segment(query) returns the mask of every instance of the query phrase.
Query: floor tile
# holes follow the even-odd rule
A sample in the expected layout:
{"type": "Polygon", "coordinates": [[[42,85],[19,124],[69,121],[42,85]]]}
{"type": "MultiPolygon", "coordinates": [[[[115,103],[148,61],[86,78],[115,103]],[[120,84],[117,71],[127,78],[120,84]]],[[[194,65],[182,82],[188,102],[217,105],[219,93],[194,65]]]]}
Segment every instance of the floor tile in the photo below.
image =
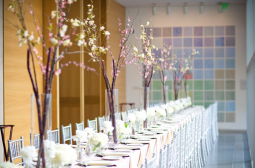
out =
{"type": "Polygon", "coordinates": [[[212,150],[208,158],[207,164],[203,167],[206,168],[251,168],[251,158],[250,158],[248,142],[247,138],[247,134],[241,133],[234,133],[220,132],[219,135],[218,139],[214,145],[212,150]]]}

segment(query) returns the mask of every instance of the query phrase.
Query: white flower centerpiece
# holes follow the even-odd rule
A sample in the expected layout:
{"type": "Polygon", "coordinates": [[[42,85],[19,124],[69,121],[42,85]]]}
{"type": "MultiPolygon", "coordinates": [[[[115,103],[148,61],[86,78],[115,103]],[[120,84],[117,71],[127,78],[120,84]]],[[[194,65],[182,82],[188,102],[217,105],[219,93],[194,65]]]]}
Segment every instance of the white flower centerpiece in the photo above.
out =
{"type": "Polygon", "coordinates": [[[8,162],[4,162],[0,164],[0,168],[20,168],[20,166],[18,166],[13,163],[8,162]]]}
{"type": "Polygon", "coordinates": [[[78,158],[76,159],[81,160],[82,152],[81,147],[81,143],[87,142],[86,149],[86,153],[89,157],[91,154],[91,147],[89,143],[89,140],[95,132],[92,128],[90,128],[86,127],[83,131],[79,130],[76,130],[76,135],[71,137],[74,139],[72,140],[76,141],[77,146],[76,150],[77,148],[77,154],[78,158]]]}
{"type": "Polygon", "coordinates": [[[70,145],[64,144],[55,144],[55,155],[52,159],[52,163],[56,165],[58,167],[62,167],[62,166],[74,163],[77,157],[76,152],[70,145]]]}
{"type": "Polygon", "coordinates": [[[126,126],[128,125],[121,120],[116,120],[117,133],[118,137],[118,139],[119,143],[123,138],[127,138],[131,133],[131,129],[128,127],[126,126]]]}
{"type": "Polygon", "coordinates": [[[112,126],[112,122],[110,121],[104,121],[103,126],[104,133],[108,135],[113,131],[114,127],[112,126]]]}
{"type": "Polygon", "coordinates": [[[142,131],[144,126],[143,123],[147,118],[147,115],[145,110],[140,110],[142,111],[136,111],[134,112],[136,116],[136,120],[138,125],[139,123],[138,132],[141,132],[142,131]]]}
{"type": "Polygon", "coordinates": [[[44,141],[44,145],[46,160],[46,167],[52,167],[52,160],[55,156],[55,143],[54,141],[46,140],[44,141]]]}
{"type": "Polygon", "coordinates": [[[155,121],[154,118],[156,114],[155,112],[155,108],[153,107],[149,108],[147,110],[147,118],[149,127],[151,124],[152,126],[153,121],[155,121]]]}
{"type": "Polygon", "coordinates": [[[36,146],[25,146],[27,147],[23,147],[20,152],[20,154],[22,157],[25,163],[25,167],[30,167],[30,166],[33,162],[33,158],[37,157],[37,153],[35,147],[36,146]]]}
{"type": "Polygon", "coordinates": [[[89,138],[89,142],[92,148],[92,151],[95,153],[101,153],[102,149],[104,149],[106,146],[109,140],[107,135],[103,133],[94,133],[90,139],[89,138]]]}
{"type": "Polygon", "coordinates": [[[129,114],[128,115],[127,119],[129,124],[129,128],[131,128],[133,136],[135,133],[134,127],[136,123],[136,115],[132,113],[131,113],[129,114]]]}
{"type": "Polygon", "coordinates": [[[174,107],[170,105],[172,104],[168,104],[167,107],[166,111],[167,113],[167,117],[168,119],[173,112],[174,114],[174,107]]]}
{"type": "Polygon", "coordinates": [[[157,118],[156,116],[157,120],[161,120],[165,118],[166,114],[166,110],[164,108],[160,107],[156,107],[156,114],[157,118]]]}

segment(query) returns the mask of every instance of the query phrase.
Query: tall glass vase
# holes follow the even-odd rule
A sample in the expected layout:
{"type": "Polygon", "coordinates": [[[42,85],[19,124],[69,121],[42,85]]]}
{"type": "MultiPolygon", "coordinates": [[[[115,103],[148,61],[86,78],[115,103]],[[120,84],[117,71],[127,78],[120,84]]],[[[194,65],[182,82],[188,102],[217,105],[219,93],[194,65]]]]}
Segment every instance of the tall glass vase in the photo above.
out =
{"type": "Polygon", "coordinates": [[[181,87],[181,85],[177,82],[175,83],[174,84],[174,90],[175,100],[179,99],[178,98],[181,87]]]}
{"type": "MultiPolygon", "coordinates": [[[[45,162],[45,155],[44,140],[49,139],[47,140],[52,140],[51,134],[52,126],[52,95],[50,94],[41,94],[38,96],[37,96],[33,94],[31,96],[31,145],[35,145],[34,142],[37,142],[37,144],[39,148],[39,152],[37,152],[42,154],[40,155],[38,155],[38,161],[42,160],[42,162],[41,166],[44,167],[43,165],[45,162]],[[36,120],[40,119],[41,123],[40,125],[39,123],[39,131],[33,130],[34,124],[34,119],[37,118],[36,120]],[[35,140],[33,135],[38,133],[40,134],[39,138],[35,140]]],[[[48,161],[48,163],[46,163],[48,168],[50,166],[48,161]]]]}
{"type": "Polygon", "coordinates": [[[107,119],[108,117],[111,122],[112,120],[112,126],[114,127],[113,132],[113,140],[115,144],[119,141],[117,141],[116,124],[116,114],[118,111],[118,89],[110,90],[112,89],[106,89],[105,92],[105,116],[107,119]]]}
{"type": "MultiPolygon", "coordinates": [[[[46,135],[47,132],[52,130],[52,95],[50,94],[41,94],[39,98],[39,100],[41,104],[40,108],[41,110],[41,117],[43,118],[45,114],[46,116],[46,122],[44,135],[44,139],[52,140],[51,134],[48,134],[46,135]]],[[[34,117],[38,117],[36,101],[34,94],[31,94],[31,136],[32,137],[35,132],[39,132],[33,129],[34,125],[34,117]]],[[[31,144],[33,144],[32,140],[34,140],[31,137],[31,144]]]]}
{"type": "Polygon", "coordinates": [[[168,100],[168,86],[163,86],[162,89],[163,95],[162,93],[163,99],[164,104],[166,104],[168,100]]]}
{"type": "Polygon", "coordinates": [[[41,94],[41,97],[43,108],[42,112],[46,112],[46,125],[44,135],[45,135],[45,139],[47,138],[48,140],[52,140],[52,135],[51,133],[47,134],[48,130],[50,133],[52,130],[52,95],[50,94],[41,94]],[[45,111],[44,109],[45,107],[45,111]]]}
{"type": "MultiPolygon", "coordinates": [[[[141,94],[142,100],[142,107],[147,113],[147,108],[149,108],[150,103],[149,105],[150,99],[150,87],[143,87],[142,90],[141,94]]],[[[144,123],[143,127],[146,128],[147,128],[147,118],[144,122],[144,123]]]]}

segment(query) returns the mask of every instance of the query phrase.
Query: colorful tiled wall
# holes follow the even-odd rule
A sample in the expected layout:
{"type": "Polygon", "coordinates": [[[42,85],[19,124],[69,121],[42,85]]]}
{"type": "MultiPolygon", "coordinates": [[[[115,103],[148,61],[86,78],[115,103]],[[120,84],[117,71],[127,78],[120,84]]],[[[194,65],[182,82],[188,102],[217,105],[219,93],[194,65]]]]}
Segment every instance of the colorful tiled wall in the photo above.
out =
{"type": "MultiPolygon", "coordinates": [[[[153,33],[155,45],[160,48],[164,44],[172,46],[172,55],[176,54],[178,58],[187,57],[191,54],[193,48],[200,52],[194,57],[193,64],[192,75],[189,75],[188,82],[189,87],[188,91],[188,95],[193,99],[194,105],[203,105],[207,108],[212,102],[218,101],[218,122],[235,122],[235,68],[235,26],[218,26],[204,27],[171,27],[153,28],[153,33]]],[[[155,103],[162,102],[161,82],[160,82],[158,74],[156,73],[153,78],[151,86],[152,102],[155,103]]],[[[170,100],[174,99],[173,90],[172,77],[169,72],[166,83],[169,87],[168,98],[170,100]]],[[[181,90],[180,97],[184,96],[184,94],[181,90]]]]}

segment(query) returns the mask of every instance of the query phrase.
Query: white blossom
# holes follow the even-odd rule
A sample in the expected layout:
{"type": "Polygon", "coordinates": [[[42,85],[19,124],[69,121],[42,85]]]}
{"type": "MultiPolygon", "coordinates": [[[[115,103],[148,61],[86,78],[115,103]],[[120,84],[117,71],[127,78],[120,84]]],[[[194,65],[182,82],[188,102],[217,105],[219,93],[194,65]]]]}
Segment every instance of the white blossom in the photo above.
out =
{"type": "Polygon", "coordinates": [[[32,34],[31,34],[28,39],[30,41],[32,41],[34,39],[34,35],[32,34]]]}
{"type": "Polygon", "coordinates": [[[134,52],[136,52],[137,54],[138,50],[136,47],[135,47],[133,47],[134,52]]]}
{"type": "Polygon", "coordinates": [[[109,31],[105,31],[105,35],[108,36],[110,35],[110,32],[109,31]]]}
{"type": "Polygon", "coordinates": [[[105,28],[106,27],[102,26],[100,27],[100,31],[103,31],[105,28]]]}
{"type": "Polygon", "coordinates": [[[69,40],[71,39],[67,39],[63,42],[63,46],[71,46],[72,44],[73,43],[69,40]]]}
{"type": "Polygon", "coordinates": [[[58,12],[55,11],[51,11],[51,17],[52,19],[56,17],[56,13],[58,12]]]}
{"type": "Polygon", "coordinates": [[[83,45],[85,41],[83,40],[78,40],[78,44],[76,45],[80,46],[83,45]]]}
{"type": "Polygon", "coordinates": [[[55,38],[51,38],[51,43],[54,45],[58,44],[58,40],[55,38]]]}
{"type": "Polygon", "coordinates": [[[24,33],[24,37],[28,37],[29,34],[27,29],[26,31],[25,29],[24,33]]]}
{"type": "Polygon", "coordinates": [[[89,23],[91,26],[94,24],[94,20],[90,20],[89,23]]]}

